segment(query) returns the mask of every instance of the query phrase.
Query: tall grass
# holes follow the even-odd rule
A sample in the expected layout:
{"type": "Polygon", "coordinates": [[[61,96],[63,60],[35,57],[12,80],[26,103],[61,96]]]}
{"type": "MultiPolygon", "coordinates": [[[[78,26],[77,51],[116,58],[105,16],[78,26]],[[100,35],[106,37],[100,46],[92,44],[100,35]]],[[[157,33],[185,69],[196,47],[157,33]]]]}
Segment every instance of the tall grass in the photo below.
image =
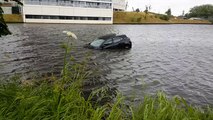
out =
{"type": "Polygon", "coordinates": [[[137,106],[133,106],[125,105],[123,101],[125,99],[120,94],[115,98],[114,102],[109,102],[102,105],[98,104],[92,100],[93,96],[100,93],[95,92],[86,100],[82,95],[81,88],[78,81],[72,82],[68,82],[62,85],[60,78],[51,77],[48,80],[44,79],[39,82],[35,82],[32,84],[21,84],[16,77],[13,81],[0,85],[0,119],[3,120],[38,120],[36,119],[55,120],[63,119],[68,120],[103,120],[101,119],[114,120],[130,119],[135,120],[213,120],[213,110],[210,108],[203,109],[195,107],[188,105],[184,99],[179,97],[175,97],[169,100],[164,93],[158,93],[156,97],[145,96],[144,100],[137,106]]]}
{"type": "Polygon", "coordinates": [[[210,108],[202,109],[197,107],[193,107],[186,103],[184,99],[179,97],[175,97],[169,100],[164,93],[160,92],[155,97],[145,96],[144,100],[137,106],[133,106],[124,104],[124,97],[118,92],[114,100],[105,102],[101,104],[99,101],[108,97],[109,97],[105,89],[100,89],[92,92],[88,98],[86,99],[82,96],[83,82],[89,75],[86,70],[86,64],[78,64],[70,65],[67,59],[70,49],[69,44],[64,44],[63,47],[65,50],[64,65],[62,73],[60,77],[51,76],[46,78],[37,79],[29,81],[23,81],[17,76],[11,78],[8,82],[0,83],[0,120],[69,120],[130,120],[128,119],[137,120],[213,120],[213,110],[210,108]]]}
{"type": "Polygon", "coordinates": [[[213,118],[213,111],[209,107],[205,109],[202,109],[198,107],[195,107],[191,106],[188,104],[186,102],[183,98],[177,96],[172,98],[173,99],[168,99],[164,93],[160,92],[156,95],[156,98],[154,98],[146,96],[144,99],[144,101],[138,106],[131,110],[133,111],[132,114],[133,120],[212,120],[213,118]]]}
{"type": "Polygon", "coordinates": [[[30,86],[22,85],[18,82],[14,82],[8,83],[4,85],[1,85],[0,90],[0,119],[16,119],[20,120],[43,119],[58,119],[56,120],[63,119],[84,119],[93,118],[98,112],[100,119],[103,115],[102,111],[105,109],[102,108],[97,109],[93,108],[89,101],[85,100],[81,95],[81,92],[78,86],[79,83],[74,82],[67,87],[59,81],[54,81],[51,83],[42,79],[41,83],[36,83],[40,85],[36,85],[30,86]]]}

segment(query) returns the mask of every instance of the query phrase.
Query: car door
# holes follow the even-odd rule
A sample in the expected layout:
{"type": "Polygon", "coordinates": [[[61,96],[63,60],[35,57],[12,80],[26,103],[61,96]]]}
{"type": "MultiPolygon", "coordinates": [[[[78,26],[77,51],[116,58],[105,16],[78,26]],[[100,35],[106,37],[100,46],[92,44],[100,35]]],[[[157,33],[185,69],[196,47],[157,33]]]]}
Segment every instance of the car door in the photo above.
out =
{"type": "Polygon", "coordinates": [[[122,47],[122,42],[123,38],[121,37],[116,37],[114,38],[113,39],[113,43],[115,48],[119,48],[122,47]]]}
{"type": "Polygon", "coordinates": [[[104,49],[108,49],[113,47],[113,39],[111,38],[107,40],[103,43],[102,48],[104,49]]]}

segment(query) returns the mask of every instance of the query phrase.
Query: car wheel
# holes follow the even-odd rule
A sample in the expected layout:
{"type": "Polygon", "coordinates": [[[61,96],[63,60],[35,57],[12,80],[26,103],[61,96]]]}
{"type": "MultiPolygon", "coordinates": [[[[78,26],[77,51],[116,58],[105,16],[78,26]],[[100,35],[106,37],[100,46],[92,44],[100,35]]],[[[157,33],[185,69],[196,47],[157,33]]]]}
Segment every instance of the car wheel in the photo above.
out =
{"type": "Polygon", "coordinates": [[[131,47],[131,45],[125,45],[126,50],[127,49],[130,49],[131,47]]]}

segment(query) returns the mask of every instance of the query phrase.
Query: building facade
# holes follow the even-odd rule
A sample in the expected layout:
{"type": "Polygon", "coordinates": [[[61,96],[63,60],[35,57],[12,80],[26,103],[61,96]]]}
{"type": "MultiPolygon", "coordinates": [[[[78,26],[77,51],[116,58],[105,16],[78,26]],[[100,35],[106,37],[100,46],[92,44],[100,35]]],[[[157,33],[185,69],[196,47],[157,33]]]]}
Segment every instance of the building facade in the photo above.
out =
{"type": "Polygon", "coordinates": [[[16,2],[9,0],[8,1],[8,2],[3,1],[5,0],[0,0],[0,4],[1,2],[0,7],[2,8],[3,12],[3,14],[21,14],[21,7],[19,6],[18,5],[16,2]]]}
{"type": "Polygon", "coordinates": [[[113,22],[113,7],[112,0],[24,0],[23,3],[23,8],[22,12],[23,16],[23,20],[24,22],[37,23],[76,23],[97,24],[112,24],[113,22]]]}
{"type": "Polygon", "coordinates": [[[113,10],[116,11],[125,11],[127,6],[127,0],[113,0],[113,10]]]}

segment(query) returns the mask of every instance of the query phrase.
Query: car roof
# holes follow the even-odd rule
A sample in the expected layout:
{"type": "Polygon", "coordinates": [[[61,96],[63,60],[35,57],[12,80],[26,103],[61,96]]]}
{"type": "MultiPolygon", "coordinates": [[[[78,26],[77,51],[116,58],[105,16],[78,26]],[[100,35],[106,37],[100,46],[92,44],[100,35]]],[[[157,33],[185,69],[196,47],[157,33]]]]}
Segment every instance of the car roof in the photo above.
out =
{"type": "Polygon", "coordinates": [[[127,36],[123,34],[124,35],[119,35],[116,37],[126,38],[127,36]]]}
{"type": "Polygon", "coordinates": [[[97,38],[106,40],[111,38],[116,37],[126,38],[127,36],[123,34],[123,35],[109,34],[102,36],[97,38]]]}
{"type": "Polygon", "coordinates": [[[97,38],[101,39],[105,39],[104,40],[115,37],[117,35],[115,34],[109,34],[105,35],[97,38]]]}

